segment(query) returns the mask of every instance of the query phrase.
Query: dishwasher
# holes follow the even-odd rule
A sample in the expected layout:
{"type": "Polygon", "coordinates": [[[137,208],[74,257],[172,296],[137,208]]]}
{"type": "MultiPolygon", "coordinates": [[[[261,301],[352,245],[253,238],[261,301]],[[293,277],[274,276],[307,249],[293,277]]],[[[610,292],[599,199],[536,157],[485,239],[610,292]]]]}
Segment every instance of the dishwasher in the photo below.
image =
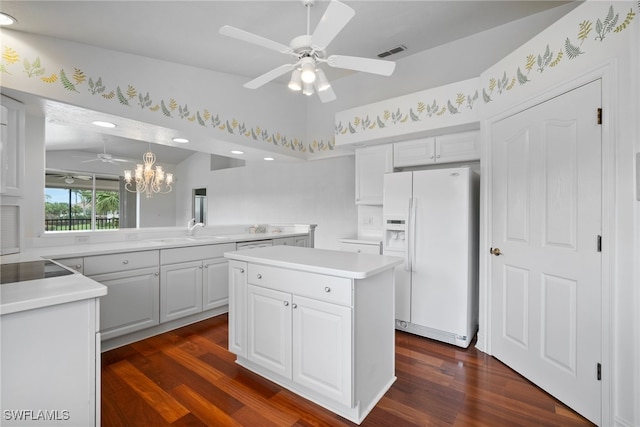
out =
{"type": "Polygon", "coordinates": [[[272,240],[257,240],[259,241],[241,242],[237,243],[236,248],[236,250],[244,250],[257,248],[262,247],[272,246],[272,240]]]}

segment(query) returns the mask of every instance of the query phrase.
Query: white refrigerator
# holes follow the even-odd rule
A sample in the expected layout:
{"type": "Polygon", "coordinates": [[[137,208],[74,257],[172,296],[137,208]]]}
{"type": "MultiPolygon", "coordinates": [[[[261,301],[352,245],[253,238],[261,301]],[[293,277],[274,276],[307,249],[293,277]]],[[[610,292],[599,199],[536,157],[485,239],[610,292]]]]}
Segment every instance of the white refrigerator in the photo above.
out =
{"type": "Polygon", "coordinates": [[[384,175],[383,214],[384,233],[383,250],[384,255],[399,256],[405,258],[405,264],[396,267],[395,278],[396,329],[423,336],[467,348],[474,337],[478,327],[478,225],[479,203],[479,176],[468,167],[451,168],[389,173],[384,175]]]}

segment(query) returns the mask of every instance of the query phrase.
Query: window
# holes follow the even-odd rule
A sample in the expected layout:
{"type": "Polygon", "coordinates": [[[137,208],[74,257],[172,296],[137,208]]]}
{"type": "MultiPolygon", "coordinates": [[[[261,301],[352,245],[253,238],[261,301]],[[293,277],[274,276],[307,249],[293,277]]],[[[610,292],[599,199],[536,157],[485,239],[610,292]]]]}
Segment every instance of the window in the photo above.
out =
{"type": "Polygon", "coordinates": [[[109,230],[121,228],[121,208],[127,197],[122,197],[121,182],[120,178],[116,176],[106,176],[76,172],[62,171],[47,171],[45,175],[45,231],[109,230]]]}

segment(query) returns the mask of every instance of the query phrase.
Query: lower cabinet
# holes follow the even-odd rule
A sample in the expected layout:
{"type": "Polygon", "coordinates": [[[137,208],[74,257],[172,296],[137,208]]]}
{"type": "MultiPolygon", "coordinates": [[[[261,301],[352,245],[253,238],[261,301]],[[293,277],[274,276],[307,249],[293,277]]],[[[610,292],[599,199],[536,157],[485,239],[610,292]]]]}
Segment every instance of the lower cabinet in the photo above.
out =
{"type": "Polygon", "coordinates": [[[202,311],[202,274],[203,266],[202,261],[193,261],[184,263],[165,265],[161,266],[160,297],[160,321],[165,322],[189,315],[197,313],[202,311]]]}
{"type": "Polygon", "coordinates": [[[147,328],[159,324],[160,319],[159,314],[159,267],[153,267],[132,271],[128,271],[98,275],[88,277],[108,287],[107,295],[101,298],[100,321],[102,339],[105,340],[147,328]]]}
{"type": "Polygon", "coordinates": [[[160,292],[159,285],[160,281],[159,252],[155,250],[84,257],[84,274],[90,278],[108,287],[107,296],[101,297],[100,318],[100,329],[103,341],[160,324],[159,323],[159,298],[160,292]]]}
{"type": "Polygon", "coordinates": [[[92,298],[2,315],[0,323],[0,346],[3,352],[0,361],[0,386],[2,418],[1,425],[6,426],[48,425],[65,426],[100,426],[100,335],[97,331],[97,312],[99,308],[98,298],[92,298]],[[33,417],[24,418],[26,411],[33,411],[33,417]]]}
{"type": "Polygon", "coordinates": [[[228,262],[223,256],[225,252],[235,250],[235,244],[220,244],[167,249],[160,250],[161,275],[160,288],[160,322],[166,322],[226,305],[229,301],[228,272],[228,262]]]}
{"type": "Polygon", "coordinates": [[[235,260],[228,260],[228,267],[229,308],[229,319],[228,323],[229,335],[229,341],[228,345],[229,351],[241,357],[246,357],[247,353],[246,303],[247,283],[247,263],[235,260]]]}
{"type": "Polygon", "coordinates": [[[278,238],[274,238],[272,241],[274,246],[277,245],[284,245],[304,247],[309,247],[309,240],[308,236],[291,236],[293,237],[278,238]]]}
{"type": "Polygon", "coordinates": [[[352,371],[351,367],[352,355],[351,319],[352,315],[352,308],[315,300],[288,293],[253,285],[248,285],[248,348],[247,359],[269,370],[295,382],[315,390],[340,403],[348,406],[352,406],[352,371]]]}

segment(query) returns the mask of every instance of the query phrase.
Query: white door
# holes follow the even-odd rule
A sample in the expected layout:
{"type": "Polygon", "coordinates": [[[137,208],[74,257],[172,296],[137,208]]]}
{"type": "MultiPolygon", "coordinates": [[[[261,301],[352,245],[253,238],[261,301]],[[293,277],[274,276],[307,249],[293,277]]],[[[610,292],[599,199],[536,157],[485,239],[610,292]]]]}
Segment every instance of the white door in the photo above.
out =
{"type": "Polygon", "coordinates": [[[160,284],[160,322],[165,322],[201,312],[202,310],[202,286],[203,280],[202,275],[203,265],[201,261],[193,261],[184,263],[166,265],[161,267],[160,284]]]}
{"type": "Polygon", "coordinates": [[[601,356],[601,254],[598,248],[598,237],[601,233],[602,192],[601,183],[601,126],[596,123],[597,111],[601,104],[601,82],[595,81],[498,122],[491,127],[492,173],[492,245],[500,251],[500,255],[491,257],[491,347],[495,356],[545,390],[596,424],[601,420],[601,385],[597,374],[601,356]]]}

